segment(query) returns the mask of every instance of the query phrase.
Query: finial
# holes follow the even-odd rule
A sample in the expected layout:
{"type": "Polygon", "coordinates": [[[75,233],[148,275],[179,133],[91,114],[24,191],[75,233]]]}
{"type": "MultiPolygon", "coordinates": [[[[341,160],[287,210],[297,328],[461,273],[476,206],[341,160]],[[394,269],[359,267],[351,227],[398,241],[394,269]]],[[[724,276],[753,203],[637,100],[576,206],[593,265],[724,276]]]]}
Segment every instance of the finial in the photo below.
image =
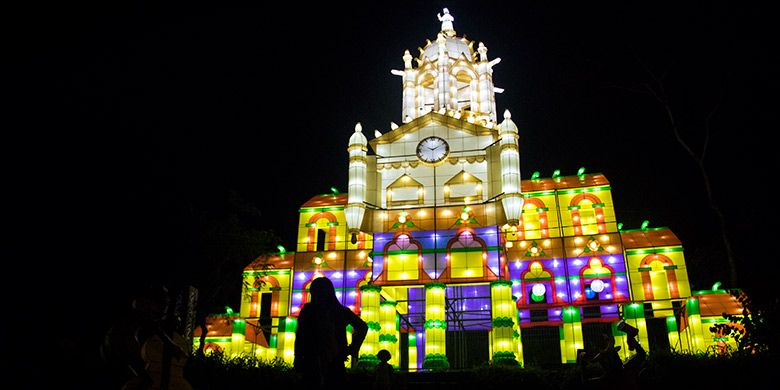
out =
{"type": "Polygon", "coordinates": [[[390,124],[391,131],[392,130],[394,130],[398,128],[399,126],[395,123],[391,121],[390,124]]]}
{"type": "Polygon", "coordinates": [[[511,119],[511,112],[507,109],[505,109],[504,114],[504,119],[511,119]]]}
{"type": "Polygon", "coordinates": [[[355,132],[362,132],[362,126],[360,122],[358,122],[355,126],[355,132]]]}
{"type": "Polygon", "coordinates": [[[410,53],[409,50],[405,50],[403,57],[404,62],[405,66],[405,69],[411,69],[412,67],[412,60],[413,58],[410,53]]]}
{"type": "Polygon", "coordinates": [[[379,131],[375,129],[374,132],[375,139],[376,138],[378,138],[382,136],[382,133],[379,131]]]}
{"type": "Polygon", "coordinates": [[[444,15],[440,14],[437,14],[438,20],[442,22],[441,31],[447,34],[446,35],[451,37],[455,35],[455,32],[453,24],[454,18],[449,12],[448,8],[444,8],[443,11],[444,15]]]}
{"type": "Polygon", "coordinates": [[[484,44],[481,42],[479,42],[478,47],[478,52],[480,57],[480,61],[483,62],[487,61],[487,51],[488,51],[484,44]]]}

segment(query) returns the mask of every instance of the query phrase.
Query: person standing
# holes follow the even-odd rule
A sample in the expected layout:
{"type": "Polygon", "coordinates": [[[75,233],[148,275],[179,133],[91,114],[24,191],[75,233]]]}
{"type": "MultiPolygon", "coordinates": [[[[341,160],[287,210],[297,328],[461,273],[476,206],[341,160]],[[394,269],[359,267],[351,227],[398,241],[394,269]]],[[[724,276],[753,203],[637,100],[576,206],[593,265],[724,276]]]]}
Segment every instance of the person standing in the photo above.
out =
{"type": "Polygon", "coordinates": [[[310,301],[303,306],[298,317],[295,345],[294,369],[302,375],[304,388],[310,389],[331,388],[337,389],[345,384],[345,362],[350,355],[354,362],[368,331],[368,325],[357,315],[338,301],[333,284],[328,278],[320,277],[310,283],[310,301]],[[348,346],[346,338],[346,325],[353,327],[352,341],[348,346]]]}

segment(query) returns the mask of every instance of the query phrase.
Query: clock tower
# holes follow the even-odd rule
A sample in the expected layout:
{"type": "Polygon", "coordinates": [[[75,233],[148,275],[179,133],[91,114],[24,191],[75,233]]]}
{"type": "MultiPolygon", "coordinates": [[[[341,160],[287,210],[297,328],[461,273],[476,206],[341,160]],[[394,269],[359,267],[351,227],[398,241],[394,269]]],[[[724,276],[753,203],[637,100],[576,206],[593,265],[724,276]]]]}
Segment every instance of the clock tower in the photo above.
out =
{"type": "Polygon", "coordinates": [[[389,214],[381,211],[415,208],[481,205],[493,205],[488,224],[518,224],[523,201],[520,186],[518,130],[507,109],[501,121],[497,123],[495,93],[504,91],[494,86],[492,80],[493,69],[501,59],[488,60],[486,46],[458,36],[454,29],[454,17],[445,9],[444,15],[438,14],[443,26],[435,41],[428,40],[426,45],[419,49],[419,58],[413,58],[407,49],[403,56],[404,69],[391,72],[401,77],[403,89],[402,118],[403,124],[383,134],[376,130],[377,137],[367,142],[375,155],[365,155],[366,145],[350,142],[349,200],[346,211],[350,231],[376,230],[379,226],[363,226],[364,209],[368,207],[376,211],[373,222],[389,214]]]}

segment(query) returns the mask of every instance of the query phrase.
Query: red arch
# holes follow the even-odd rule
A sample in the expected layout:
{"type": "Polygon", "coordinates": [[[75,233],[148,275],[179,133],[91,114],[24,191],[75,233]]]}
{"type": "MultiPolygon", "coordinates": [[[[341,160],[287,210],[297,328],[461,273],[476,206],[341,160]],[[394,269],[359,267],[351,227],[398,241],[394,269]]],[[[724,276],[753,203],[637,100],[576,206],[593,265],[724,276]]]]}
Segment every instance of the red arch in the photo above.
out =
{"type": "MultiPolygon", "coordinates": [[[[487,245],[485,241],[476,235],[474,229],[467,227],[463,227],[457,231],[454,237],[447,242],[446,251],[447,259],[445,268],[437,278],[447,280],[451,278],[451,269],[450,265],[451,253],[451,248],[454,243],[458,242],[460,235],[466,232],[471,233],[473,239],[479,243],[482,249],[482,256],[483,276],[476,279],[482,279],[491,275],[496,278],[498,276],[488,267],[487,260],[487,245]]],[[[468,278],[459,278],[456,280],[461,281],[468,280],[468,278]]]]}
{"type": "MultiPolygon", "coordinates": [[[[271,309],[270,316],[274,317],[278,316],[278,310],[280,290],[279,289],[280,285],[277,279],[271,276],[267,275],[263,275],[261,278],[263,282],[270,284],[270,286],[275,289],[271,290],[272,295],[271,302],[271,309]]],[[[258,313],[259,295],[256,290],[252,295],[250,307],[250,317],[257,317],[262,313],[258,313]]]]}
{"type": "MultiPolygon", "coordinates": [[[[335,215],[329,212],[320,212],[313,215],[309,220],[308,225],[310,225],[308,229],[308,234],[307,251],[314,251],[316,243],[316,227],[311,225],[316,223],[321,219],[327,219],[331,223],[337,223],[337,219],[335,215]]],[[[329,226],[328,241],[328,246],[327,250],[335,250],[336,242],[336,226],[334,225],[329,226]]]]}
{"type": "MultiPolygon", "coordinates": [[[[589,193],[581,193],[572,198],[569,206],[576,206],[584,200],[588,200],[593,204],[600,204],[603,202],[596,196],[589,193]]],[[[579,209],[571,209],[571,217],[575,235],[579,236],[582,235],[582,226],[579,209]]],[[[606,225],[604,221],[604,212],[603,207],[599,206],[593,208],[596,215],[597,221],[598,233],[606,233],[606,225]]]]}
{"type": "MultiPolygon", "coordinates": [[[[540,226],[541,234],[541,238],[549,238],[549,231],[548,224],[547,211],[541,210],[543,211],[539,211],[540,226]]],[[[542,209],[546,208],[545,204],[540,199],[536,198],[529,198],[525,200],[525,204],[531,204],[537,207],[537,209],[542,209]]],[[[521,213],[519,220],[520,229],[518,229],[518,233],[521,239],[525,239],[525,226],[523,218],[523,213],[521,213]]]]}
{"type": "Polygon", "coordinates": [[[538,261],[541,266],[543,271],[547,272],[550,276],[549,284],[550,286],[552,297],[552,303],[559,303],[560,299],[557,295],[555,283],[555,275],[553,271],[545,267],[541,261],[535,260],[529,262],[527,268],[521,273],[520,277],[522,296],[517,301],[516,305],[519,309],[522,304],[530,305],[527,299],[526,289],[527,285],[525,278],[526,274],[530,272],[530,268],[533,263],[538,261]]]}
{"type": "Polygon", "coordinates": [[[608,265],[602,260],[600,256],[593,256],[589,258],[587,264],[581,268],[579,272],[580,282],[580,290],[581,296],[578,300],[585,298],[585,280],[584,273],[590,266],[590,260],[595,257],[601,262],[603,268],[609,269],[611,275],[610,278],[610,285],[613,291],[612,295],[614,301],[615,297],[616,276],[614,268],[608,265]]]}
{"type": "Polygon", "coordinates": [[[422,245],[419,241],[415,240],[410,232],[406,231],[401,231],[396,233],[390,241],[383,247],[383,265],[381,273],[376,277],[375,282],[379,281],[388,283],[389,284],[396,283],[407,284],[411,281],[390,281],[386,279],[388,253],[388,249],[391,245],[395,244],[398,238],[402,235],[408,235],[410,243],[417,247],[418,267],[418,281],[430,281],[430,279],[426,272],[424,271],[423,262],[419,260],[422,255],[422,245]]]}
{"type": "MultiPolygon", "coordinates": [[[[650,263],[657,260],[660,261],[668,267],[674,265],[674,262],[667,256],[660,254],[651,254],[644,257],[640,263],[639,268],[649,268],[650,263]]],[[[667,274],[667,280],[669,293],[671,298],[680,298],[678,285],[675,270],[670,268],[666,270],[667,274]]],[[[645,294],[645,300],[650,300],[654,299],[654,296],[652,288],[652,282],[649,270],[640,271],[642,279],[642,283],[645,294]]]]}

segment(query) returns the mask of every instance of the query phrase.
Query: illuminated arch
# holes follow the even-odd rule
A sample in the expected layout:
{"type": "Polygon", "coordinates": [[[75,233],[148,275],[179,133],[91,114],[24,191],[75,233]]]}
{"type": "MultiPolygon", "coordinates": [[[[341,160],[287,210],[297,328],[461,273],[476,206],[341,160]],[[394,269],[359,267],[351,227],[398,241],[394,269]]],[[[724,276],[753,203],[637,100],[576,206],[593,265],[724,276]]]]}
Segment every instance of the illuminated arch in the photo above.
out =
{"type": "MultiPolygon", "coordinates": [[[[581,193],[572,198],[569,205],[571,214],[572,222],[574,229],[574,234],[578,236],[583,235],[581,216],[580,208],[574,208],[571,206],[579,206],[583,201],[587,201],[594,205],[603,205],[603,202],[595,195],[587,193],[581,193]]],[[[593,208],[597,222],[598,233],[606,233],[606,226],[603,206],[595,206],[593,208]]]]}
{"type": "Polygon", "coordinates": [[[458,230],[453,238],[448,241],[446,249],[446,265],[439,278],[446,280],[458,279],[458,280],[494,278],[498,276],[488,267],[487,260],[488,256],[486,242],[476,234],[472,228],[465,227],[458,230]],[[463,275],[453,274],[453,269],[461,269],[466,268],[463,275]],[[474,275],[474,268],[475,264],[479,264],[479,273],[474,275]],[[452,251],[463,247],[463,251],[452,251]],[[477,250],[470,250],[467,248],[474,248],[477,250]]]}
{"type": "Polygon", "coordinates": [[[450,70],[450,75],[457,78],[456,79],[460,82],[464,83],[480,79],[477,73],[470,64],[466,61],[459,59],[452,66],[450,70]],[[469,80],[466,80],[465,77],[469,77],[469,80]],[[464,76],[457,77],[462,74],[464,76]]]}
{"type": "MultiPolygon", "coordinates": [[[[267,275],[259,276],[254,277],[259,278],[261,281],[270,286],[269,290],[271,291],[271,307],[270,316],[274,317],[278,316],[279,297],[281,289],[279,281],[274,277],[267,275]]],[[[251,296],[250,311],[249,317],[260,317],[258,306],[259,306],[259,291],[253,291],[251,296]]]]}
{"type": "MultiPolygon", "coordinates": [[[[524,202],[523,209],[533,209],[538,210],[538,218],[539,222],[540,238],[549,238],[549,225],[546,205],[539,198],[526,198],[524,202]]],[[[527,238],[526,228],[526,224],[524,220],[524,213],[521,213],[519,220],[518,238],[523,240],[527,238]]]]}
{"type": "Polygon", "coordinates": [[[336,249],[336,227],[338,226],[338,222],[336,216],[329,212],[319,212],[311,217],[307,225],[308,227],[308,232],[307,251],[314,251],[316,247],[317,235],[317,225],[320,220],[324,219],[328,221],[327,223],[329,227],[327,249],[331,251],[336,249]]]}
{"type": "Polygon", "coordinates": [[[416,102],[415,106],[418,111],[418,115],[427,112],[428,108],[432,109],[436,101],[436,97],[434,94],[434,86],[436,79],[436,72],[433,68],[419,73],[414,81],[415,89],[416,102]]]}
{"type": "Polygon", "coordinates": [[[600,256],[594,256],[589,259],[587,264],[580,268],[579,274],[580,278],[580,297],[576,300],[585,300],[585,290],[586,280],[600,280],[604,278],[605,270],[609,273],[610,284],[609,286],[614,300],[615,296],[616,277],[614,268],[604,263],[600,256]]]}
{"type": "Polygon", "coordinates": [[[415,240],[409,232],[402,232],[395,233],[393,238],[383,247],[383,258],[384,260],[381,273],[376,277],[375,281],[407,283],[410,281],[431,281],[424,269],[422,258],[422,245],[419,241],[415,240]],[[399,277],[404,273],[404,268],[408,272],[408,266],[410,261],[416,261],[416,266],[414,271],[418,277],[408,278],[399,277]],[[392,254],[389,253],[394,250],[403,251],[415,251],[414,257],[410,259],[406,257],[411,254],[406,253],[399,255],[399,258],[391,258],[392,254]],[[396,266],[395,261],[406,261],[407,264],[401,263],[401,273],[398,278],[392,277],[391,272],[397,272],[391,269],[396,266]]]}
{"type": "Polygon", "coordinates": [[[527,288],[529,284],[542,283],[551,290],[552,303],[560,302],[560,298],[557,296],[556,287],[553,278],[554,273],[543,265],[540,261],[531,261],[526,269],[520,274],[522,296],[517,301],[517,308],[524,304],[530,304],[527,297],[531,294],[527,294],[527,288]]]}
{"type": "Polygon", "coordinates": [[[669,298],[680,298],[674,263],[669,257],[661,254],[652,254],[644,257],[640,263],[639,270],[641,276],[645,300],[651,300],[655,299],[655,295],[653,288],[653,273],[659,272],[653,269],[653,263],[660,262],[665,270],[666,287],[668,290],[669,298]]]}

